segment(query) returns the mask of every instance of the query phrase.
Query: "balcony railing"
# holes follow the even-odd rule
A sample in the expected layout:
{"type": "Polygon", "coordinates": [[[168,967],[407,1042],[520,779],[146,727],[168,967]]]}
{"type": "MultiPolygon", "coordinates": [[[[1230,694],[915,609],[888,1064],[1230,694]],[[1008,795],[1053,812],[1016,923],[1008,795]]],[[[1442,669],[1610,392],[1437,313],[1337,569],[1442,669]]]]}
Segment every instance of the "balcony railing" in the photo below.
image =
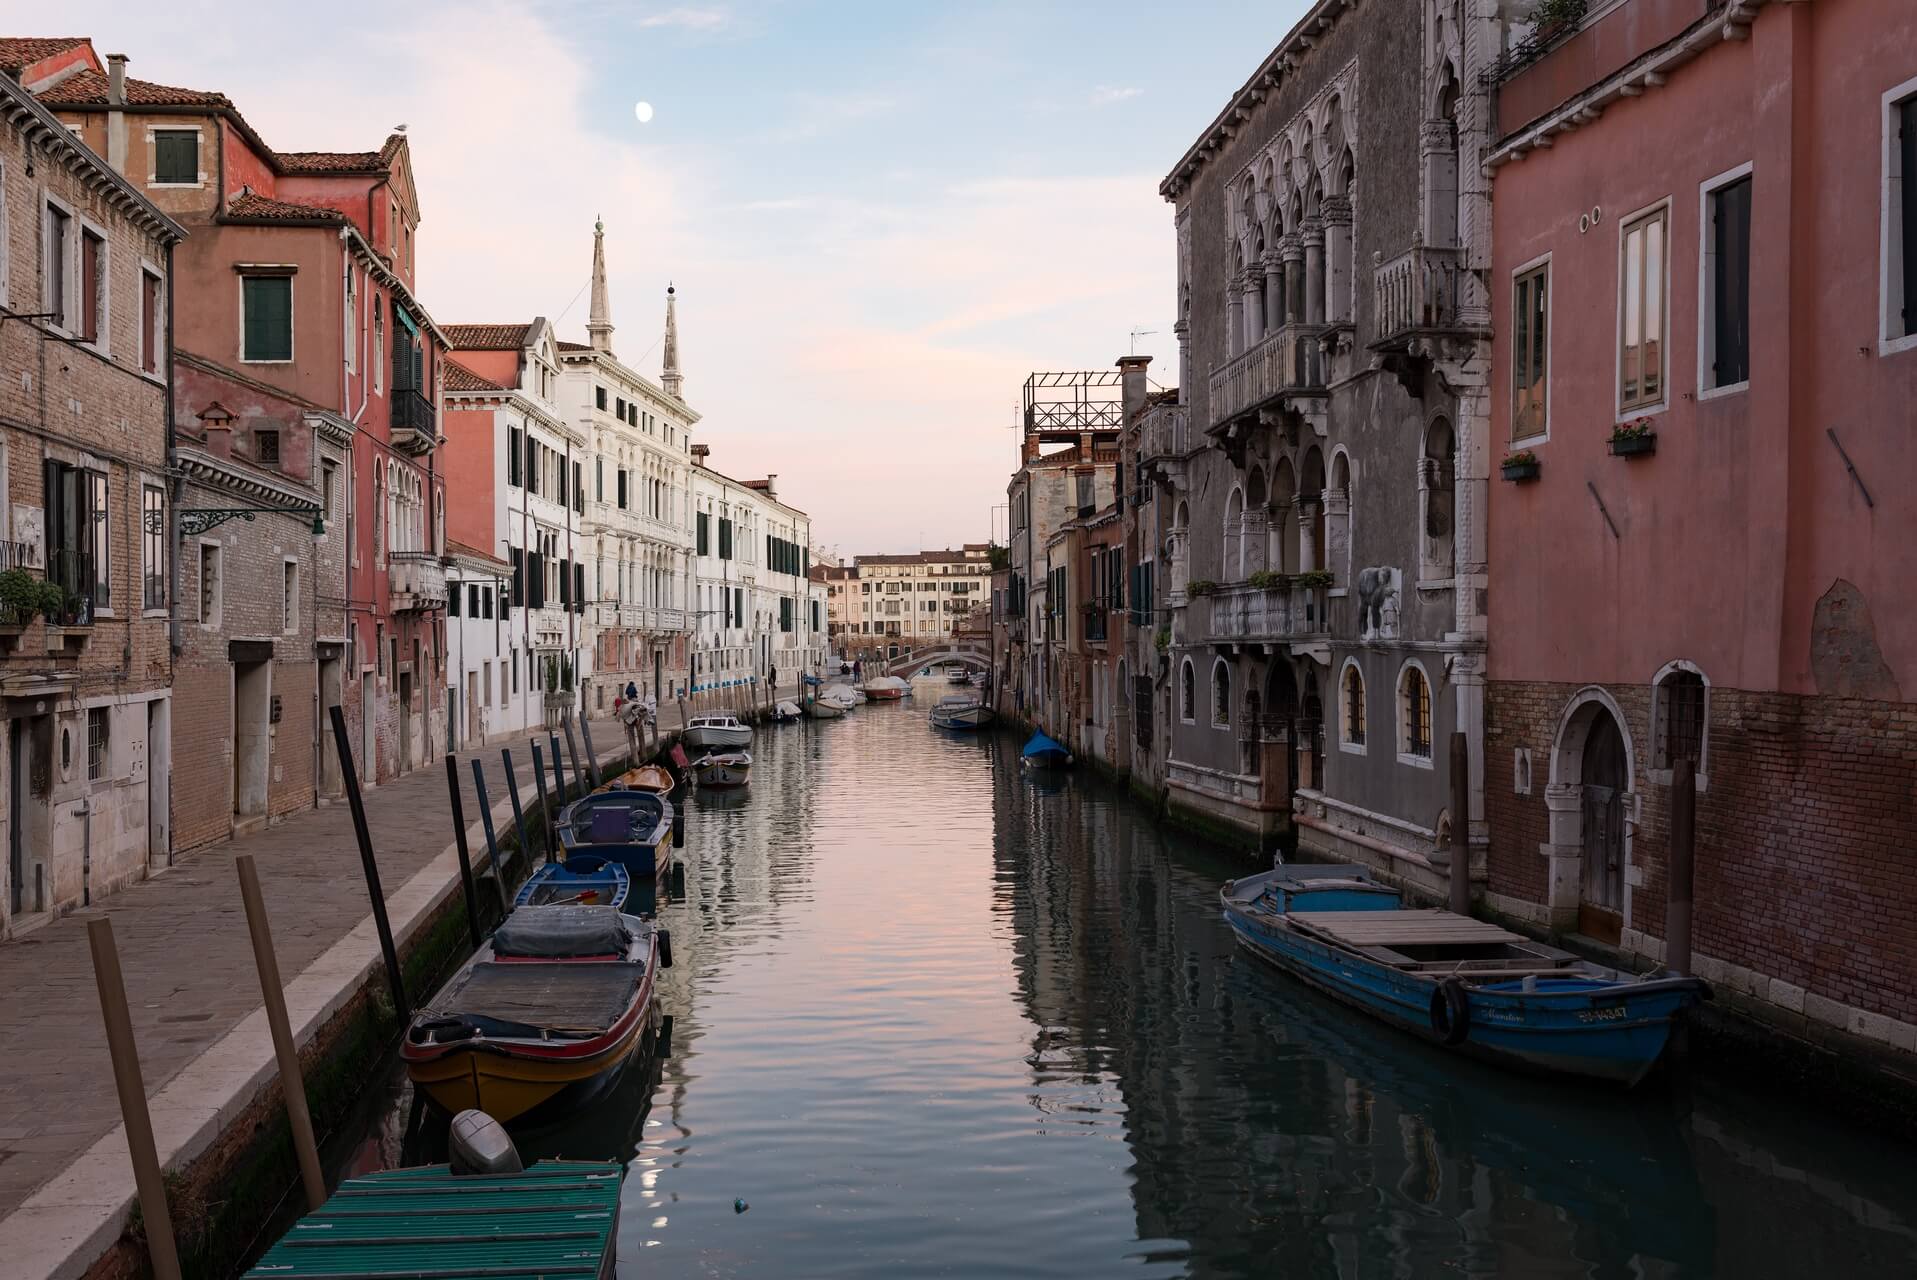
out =
{"type": "Polygon", "coordinates": [[[1084,609],[1084,640],[1093,643],[1105,643],[1108,637],[1108,627],[1109,611],[1104,605],[1086,605],[1084,609]]]}
{"type": "Polygon", "coordinates": [[[1265,590],[1245,585],[1222,587],[1206,598],[1210,611],[1207,638],[1213,642],[1265,642],[1307,638],[1327,633],[1328,588],[1294,584],[1265,590]]]}
{"type": "Polygon", "coordinates": [[[1181,457],[1190,451],[1189,426],[1189,409],[1185,406],[1174,402],[1153,406],[1140,417],[1140,452],[1145,459],[1181,457]]]}
{"type": "Polygon", "coordinates": [[[1463,264],[1461,249],[1417,246],[1380,265],[1374,270],[1377,334],[1376,346],[1399,345],[1415,331],[1458,328],[1463,264]]]}
{"type": "Polygon", "coordinates": [[[394,446],[416,454],[428,452],[437,442],[436,417],[433,403],[416,390],[394,389],[390,399],[390,423],[394,446]]]}
{"type": "Polygon", "coordinates": [[[1212,373],[1209,379],[1210,419],[1208,429],[1216,428],[1289,390],[1318,388],[1323,385],[1322,356],[1319,345],[1320,325],[1293,324],[1284,326],[1212,373]]]}
{"type": "Polygon", "coordinates": [[[436,555],[424,551],[395,551],[388,554],[391,603],[394,612],[419,611],[445,607],[447,599],[447,586],[444,566],[436,555]]]}

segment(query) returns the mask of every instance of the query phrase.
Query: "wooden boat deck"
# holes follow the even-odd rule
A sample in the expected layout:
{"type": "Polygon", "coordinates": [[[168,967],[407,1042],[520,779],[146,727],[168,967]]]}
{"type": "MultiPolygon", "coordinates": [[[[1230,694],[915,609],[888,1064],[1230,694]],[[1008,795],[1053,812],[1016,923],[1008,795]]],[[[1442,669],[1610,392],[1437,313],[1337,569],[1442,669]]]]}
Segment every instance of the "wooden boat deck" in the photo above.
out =
{"type": "Polygon", "coordinates": [[[1530,940],[1493,924],[1440,909],[1407,909],[1370,911],[1293,912],[1286,918],[1314,933],[1356,948],[1401,946],[1525,944],[1530,940]]]}

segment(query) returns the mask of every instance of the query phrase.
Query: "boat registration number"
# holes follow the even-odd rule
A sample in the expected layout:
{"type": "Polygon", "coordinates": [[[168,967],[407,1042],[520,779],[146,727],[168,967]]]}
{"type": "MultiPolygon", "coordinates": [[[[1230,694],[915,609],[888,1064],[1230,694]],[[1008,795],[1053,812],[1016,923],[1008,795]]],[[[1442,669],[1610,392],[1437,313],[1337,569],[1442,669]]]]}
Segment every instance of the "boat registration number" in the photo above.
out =
{"type": "Polygon", "coordinates": [[[1615,1005],[1577,1012],[1578,1021],[1586,1023],[1596,1023],[1622,1020],[1628,1015],[1623,1005],[1615,1005]]]}

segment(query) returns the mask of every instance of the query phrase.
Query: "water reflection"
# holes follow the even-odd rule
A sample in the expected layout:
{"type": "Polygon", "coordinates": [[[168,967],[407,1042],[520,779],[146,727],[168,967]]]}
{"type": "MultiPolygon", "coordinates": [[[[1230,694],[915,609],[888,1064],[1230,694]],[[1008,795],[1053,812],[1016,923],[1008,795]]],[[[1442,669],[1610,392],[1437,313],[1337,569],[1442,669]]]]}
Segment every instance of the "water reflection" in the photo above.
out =
{"type": "Polygon", "coordinates": [[[1086,776],[1039,784],[1016,767],[1016,741],[932,733],[920,705],[866,705],[844,719],[760,731],[752,786],[736,799],[690,798],[683,891],[658,902],[678,961],[661,988],[672,1042],[586,1111],[519,1138],[526,1153],[629,1159],[620,1237],[622,1276],[1563,1276],[1910,1276],[1917,1253],[1908,1152],[1826,1127],[1781,1101],[1704,1091],[1688,1117],[1664,1095],[1617,1095],[1527,1080],[1451,1057],[1330,1003],[1235,951],[1216,910],[1216,886],[1246,863],[1152,826],[1122,795],[1086,776]]]}

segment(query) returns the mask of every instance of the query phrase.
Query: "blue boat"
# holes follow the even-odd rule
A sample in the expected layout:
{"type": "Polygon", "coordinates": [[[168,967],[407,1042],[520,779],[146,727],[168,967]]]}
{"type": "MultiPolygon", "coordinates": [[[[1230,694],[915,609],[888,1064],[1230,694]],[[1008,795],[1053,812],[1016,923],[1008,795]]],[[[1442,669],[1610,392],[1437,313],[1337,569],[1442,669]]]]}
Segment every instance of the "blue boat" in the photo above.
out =
{"type": "Polygon", "coordinates": [[[1664,1053],[1675,1017],[1710,995],[1708,985],[1696,978],[1621,973],[1474,918],[1445,911],[1402,909],[1397,892],[1376,883],[1362,866],[1287,865],[1226,884],[1220,893],[1224,916],[1240,944],[1256,955],[1333,997],[1432,1042],[1493,1062],[1549,1074],[1635,1085],[1651,1072],[1664,1053]]]}
{"type": "Polygon", "coordinates": [[[548,863],[537,868],[521,888],[515,900],[515,907],[554,905],[606,905],[622,909],[630,892],[630,874],[623,864],[580,853],[563,863],[548,863]]]}
{"type": "Polygon", "coordinates": [[[671,863],[670,838],[674,812],[669,801],[656,793],[640,790],[612,790],[591,793],[562,809],[557,831],[564,856],[569,865],[581,856],[621,865],[633,879],[651,879],[667,871],[671,863]]]}
{"type": "Polygon", "coordinates": [[[1021,761],[1029,767],[1040,768],[1064,767],[1073,763],[1073,756],[1064,746],[1041,731],[1036,731],[1021,751],[1021,761]]]}

